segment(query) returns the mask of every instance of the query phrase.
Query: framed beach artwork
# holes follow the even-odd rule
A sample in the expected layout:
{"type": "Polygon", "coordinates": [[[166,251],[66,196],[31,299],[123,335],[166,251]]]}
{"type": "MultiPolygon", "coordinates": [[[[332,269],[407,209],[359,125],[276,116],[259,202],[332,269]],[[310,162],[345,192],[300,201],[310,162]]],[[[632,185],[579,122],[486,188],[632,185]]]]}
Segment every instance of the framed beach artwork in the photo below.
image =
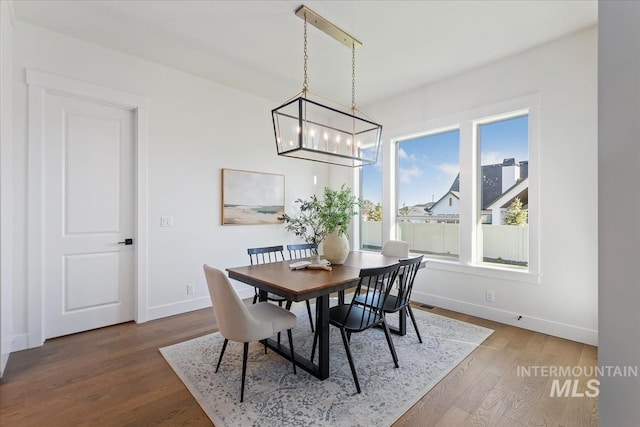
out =
{"type": "Polygon", "coordinates": [[[284,175],[229,169],[222,169],[222,225],[278,224],[284,223],[279,219],[284,213],[284,206],[285,202],[284,191],[285,186],[284,175]]]}

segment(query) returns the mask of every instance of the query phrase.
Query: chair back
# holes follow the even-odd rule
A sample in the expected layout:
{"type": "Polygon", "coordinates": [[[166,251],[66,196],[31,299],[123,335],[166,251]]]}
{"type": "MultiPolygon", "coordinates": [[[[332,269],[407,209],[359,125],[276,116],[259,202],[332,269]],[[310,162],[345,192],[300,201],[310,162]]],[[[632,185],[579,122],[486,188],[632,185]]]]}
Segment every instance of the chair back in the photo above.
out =
{"type": "Polygon", "coordinates": [[[409,256],[409,243],[404,241],[394,240],[389,240],[384,243],[381,251],[382,255],[398,257],[405,258],[409,256]]]}
{"type": "Polygon", "coordinates": [[[419,256],[400,260],[399,265],[397,285],[397,297],[393,300],[388,301],[394,303],[394,307],[389,307],[389,303],[384,309],[387,311],[395,311],[410,304],[410,299],[415,278],[420,267],[424,255],[419,256]]]}
{"type": "Polygon", "coordinates": [[[205,265],[203,266],[214,311],[215,316],[219,330],[222,336],[230,340],[240,342],[249,342],[258,340],[270,335],[273,326],[269,323],[257,321],[250,313],[233,288],[225,274],[220,270],[205,265]]]}
{"type": "Polygon", "coordinates": [[[359,276],[359,281],[349,308],[344,319],[350,319],[347,326],[350,330],[363,330],[382,321],[383,314],[382,310],[385,300],[389,293],[392,285],[396,278],[400,264],[398,263],[386,267],[361,269],[359,276]]]}
{"type": "Polygon", "coordinates": [[[317,255],[317,245],[313,243],[306,243],[304,244],[288,244],[287,249],[289,252],[289,256],[291,260],[303,258],[308,258],[312,255],[317,255]]]}
{"type": "Polygon", "coordinates": [[[266,264],[275,262],[284,261],[283,246],[279,245],[280,246],[261,247],[255,248],[251,248],[247,249],[248,254],[250,257],[250,261],[251,265],[266,264]]]}

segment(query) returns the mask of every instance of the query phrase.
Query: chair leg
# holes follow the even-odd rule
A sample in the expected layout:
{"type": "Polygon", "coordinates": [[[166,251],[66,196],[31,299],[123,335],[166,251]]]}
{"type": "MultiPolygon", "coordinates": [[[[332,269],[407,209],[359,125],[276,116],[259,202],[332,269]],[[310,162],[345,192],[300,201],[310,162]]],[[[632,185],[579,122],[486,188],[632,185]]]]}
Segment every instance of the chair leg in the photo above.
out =
{"type": "Polygon", "coordinates": [[[291,355],[291,359],[292,361],[294,374],[298,375],[297,374],[296,369],[295,358],[295,354],[293,344],[292,334],[292,330],[290,329],[288,330],[287,330],[291,355]]]}
{"type": "Polygon", "coordinates": [[[266,340],[262,340],[263,345],[264,343],[264,350],[266,355],[267,353],[267,340],[265,339],[266,340]]]}
{"type": "Polygon", "coordinates": [[[217,373],[219,369],[221,361],[227,345],[228,343],[228,339],[225,338],[217,364],[215,371],[215,373],[217,373]]]}
{"type": "Polygon", "coordinates": [[[257,301],[259,296],[257,288],[253,288],[255,289],[254,297],[253,298],[253,302],[251,303],[256,304],[257,301]]]}
{"type": "Polygon", "coordinates": [[[309,320],[310,324],[311,332],[315,332],[314,330],[314,326],[313,322],[311,309],[309,300],[306,300],[306,304],[309,320]]]}
{"type": "Polygon", "coordinates": [[[243,354],[242,379],[241,384],[241,391],[240,402],[243,402],[243,398],[245,382],[246,372],[247,359],[248,355],[248,349],[249,343],[245,341],[244,345],[243,354]]]}
{"type": "Polygon", "coordinates": [[[410,305],[407,305],[406,308],[409,314],[411,319],[418,338],[420,343],[423,343],[414,315],[410,305]]]}
{"type": "Polygon", "coordinates": [[[383,322],[382,322],[387,342],[391,352],[394,362],[396,368],[399,368],[398,359],[391,337],[389,329],[385,319],[383,318],[383,322]]]}
{"type": "Polygon", "coordinates": [[[317,345],[318,337],[318,333],[317,330],[314,334],[314,338],[313,342],[311,355],[310,360],[313,363],[315,352],[317,345]]]}
{"type": "Polygon", "coordinates": [[[353,360],[349,344],[345,330],[341,328],[341,334],[343,341],[345,349],[350,366],[356,387],[358,393],[361,393],[361,391],[358,379],[353,360]]]}
{"type": "MultiPolygon", "coordinates": [[[[285,305],[285,309],[289,311],[292,305],[292,301],[290,301],[288,300],[285,305]]],[[[278,332],[277,335],[277,342],[279,346],[281,343],[281,332],[278,332]]],[[[282,306],[282,301],[279,301],[278,304],[281,308],[282,306]]]]}

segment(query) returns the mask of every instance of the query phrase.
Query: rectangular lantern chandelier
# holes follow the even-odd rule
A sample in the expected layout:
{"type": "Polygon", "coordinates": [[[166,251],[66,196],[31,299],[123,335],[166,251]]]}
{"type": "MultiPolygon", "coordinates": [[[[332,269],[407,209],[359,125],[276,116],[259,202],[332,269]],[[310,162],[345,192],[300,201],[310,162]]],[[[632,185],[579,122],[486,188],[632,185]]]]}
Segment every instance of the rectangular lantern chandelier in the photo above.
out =
{"type": "Polygon", "coordinates": [[[367,118],[355,107],[355,49],[363,44],[304,5],[296,10],[296,15],[304,19],[304,53],[305,69],[303,91],[272,111],[273,124],[278,155],[351,167],[357,167],[376,163],[380,144],[382,126],[367,118]],[[307,66],[307,22],[308,22],[352,49],[352,104],[350,109],[338,105],[332,106],[325,105],[326,100],[316,95],[311,95],[308,89],[307,66]]]}

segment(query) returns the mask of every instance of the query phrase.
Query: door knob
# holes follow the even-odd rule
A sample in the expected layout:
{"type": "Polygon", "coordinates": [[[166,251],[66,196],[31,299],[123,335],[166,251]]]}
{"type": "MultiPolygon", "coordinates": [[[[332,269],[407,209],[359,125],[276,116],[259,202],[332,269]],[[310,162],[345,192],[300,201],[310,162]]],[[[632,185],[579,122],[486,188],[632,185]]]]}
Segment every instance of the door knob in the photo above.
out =
{"type": "Polygon", "coordinates": [[[117,242],[118,244],[131,245],[133,244],[133,239],[131,238],[127,238],[123,241],[119,242],[117,242]]]}

